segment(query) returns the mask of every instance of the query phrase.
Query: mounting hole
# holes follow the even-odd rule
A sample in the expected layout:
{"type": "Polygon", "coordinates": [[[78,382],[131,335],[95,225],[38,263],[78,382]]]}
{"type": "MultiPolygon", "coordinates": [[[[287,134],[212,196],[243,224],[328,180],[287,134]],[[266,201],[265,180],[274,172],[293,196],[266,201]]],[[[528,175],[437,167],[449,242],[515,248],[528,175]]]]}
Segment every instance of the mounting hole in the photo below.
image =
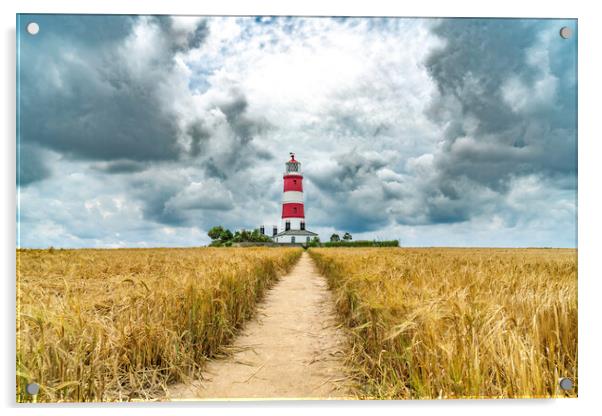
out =
{"type": "Polygon", "coordinates": [[[566,27],[562,27],[559,32],[560,35],[563,39],[567,39],[571,37],[572,33],[572,32],[570,28],[565,26],[566,27]]]}
{"type": "Polygon", "coordinates": [[[35,383],[29,383],[28,385],[27,383],[26,389],[27,393],[31,395],[37,395],[39,392],[40,387],[39,384],[35,383]]]}
{"type": "Polygon", "coordinates": [[[572,389],[573,387],[573,382],[570,378],[564,377],[559,379],[559,384],[561,389],[567,391],[572,389]]]}
{"type": "Polygon", "coordinates": [[[31,22],[27,24],[26,28],[27,32],[31,35],[37,35],[40,29],[39,24],[35,22],[31,22]]]}

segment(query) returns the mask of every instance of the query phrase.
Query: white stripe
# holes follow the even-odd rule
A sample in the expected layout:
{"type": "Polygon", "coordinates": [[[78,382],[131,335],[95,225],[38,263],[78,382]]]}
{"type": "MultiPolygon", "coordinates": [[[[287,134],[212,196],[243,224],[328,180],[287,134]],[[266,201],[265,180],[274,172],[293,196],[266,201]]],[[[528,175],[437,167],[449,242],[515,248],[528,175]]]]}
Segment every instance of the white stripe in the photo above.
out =
{"type": "Polygon", "coordinates": [[[295,191],[286,191],[285,193],[284,191],[282,202],[285,203],[303,203],[303,192],[295,191]]]}

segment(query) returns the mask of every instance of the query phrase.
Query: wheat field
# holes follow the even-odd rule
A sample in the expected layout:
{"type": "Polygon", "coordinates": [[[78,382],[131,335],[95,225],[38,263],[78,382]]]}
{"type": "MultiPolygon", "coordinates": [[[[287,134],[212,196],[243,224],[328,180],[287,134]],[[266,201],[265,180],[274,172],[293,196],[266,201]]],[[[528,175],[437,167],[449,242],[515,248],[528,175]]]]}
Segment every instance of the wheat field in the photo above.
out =
{"type": "Polygon", "coordinates": [[[426,399],[435,398],[475,398],[576,397],[577,391],[577,251],[573,249],[480,249],[322,248],[309,250],[311,255],[327,278],[335,296],[337,310],[350,335],[351,343],[348,360],[357,382],[357,394],[364,398],[426,399]],[[571,377],[576,387],[568,393],[558,388],[558,377],[571,377]]]}
{"type": "Polygon", "coordinates": [[[162,394],[167,383],[188,380],[198,376],[205,360],[223,352],[223,346],[230,341],[242,324],[253,315],[256,305],[268,287],[297,262],[302,250],[297,248],[193,248],[189,249],[43,250],[17,250],[17,402],[31,401],[32,397],[25,393],[26,383],[35,382],[41,386],[37,401],[112,401],[156,398],[162,394]]]}

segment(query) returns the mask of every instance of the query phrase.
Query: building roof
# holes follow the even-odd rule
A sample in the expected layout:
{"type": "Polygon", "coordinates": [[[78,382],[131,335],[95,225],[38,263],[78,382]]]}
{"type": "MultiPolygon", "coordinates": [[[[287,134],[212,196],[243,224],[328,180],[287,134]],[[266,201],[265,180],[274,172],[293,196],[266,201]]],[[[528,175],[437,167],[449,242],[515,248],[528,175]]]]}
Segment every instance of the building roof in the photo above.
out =
{"type": "Polygon", "coordinates": [[[288,230],[277,234],[271,238],[289,235],[300,236],[318,236],[318,234],[307,230],[288,230]]]}

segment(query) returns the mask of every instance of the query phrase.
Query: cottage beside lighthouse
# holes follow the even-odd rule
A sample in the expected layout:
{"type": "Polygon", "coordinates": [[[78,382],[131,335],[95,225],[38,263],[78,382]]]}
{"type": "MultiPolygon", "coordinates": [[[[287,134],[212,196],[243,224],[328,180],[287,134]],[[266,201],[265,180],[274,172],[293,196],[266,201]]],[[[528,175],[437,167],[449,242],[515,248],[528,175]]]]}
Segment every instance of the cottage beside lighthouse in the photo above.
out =
{"type": "MultiPolygon", "coordinates": [[[[285,171],[283,177],[284,186],[283,191],[281,221],[279,229],[273,228],[273,233],[272,238],[274,242],[284,244],[308,244],[317,234],[308,230],[306,226],[303,196],[303,177],[301,169],[301,163],[295,159],[294,153],[290,153],[291,159],[285,163],[285,171]]],[[[263,233],[266,227],[261,227],[263,233]]]]}

